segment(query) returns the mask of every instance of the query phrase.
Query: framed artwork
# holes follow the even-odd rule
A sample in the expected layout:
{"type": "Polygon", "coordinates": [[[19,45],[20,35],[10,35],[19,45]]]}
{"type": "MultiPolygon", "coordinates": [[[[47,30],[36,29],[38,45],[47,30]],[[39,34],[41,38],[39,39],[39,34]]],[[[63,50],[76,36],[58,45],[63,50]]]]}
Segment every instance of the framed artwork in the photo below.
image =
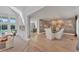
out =
{"type": "Polygon", "coordinates": [[[25,29],[25,26],[24,25],[20,25],[19,29],[22,31],[26,30],[25,29]]]}

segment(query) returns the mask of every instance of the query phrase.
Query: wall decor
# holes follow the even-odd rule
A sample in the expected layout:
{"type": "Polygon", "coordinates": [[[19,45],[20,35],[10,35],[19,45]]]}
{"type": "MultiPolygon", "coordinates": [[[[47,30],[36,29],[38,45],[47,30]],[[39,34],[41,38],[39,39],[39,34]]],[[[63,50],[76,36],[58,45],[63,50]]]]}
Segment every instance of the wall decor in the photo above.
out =
{"type": "Polygon", "coordinates": [[[67,19],[63,19],[63,20],[65,23],[64,28],[65,28],[64,32],[69,33],[75,33],[75,19],[73,18],[69,18],[67,19]]]}
{"type": "Polygon", "coordinates": [[[50,20],[45,20],[45,19],[42,19],[40,20],[40,32],[44,32],[44,28],[48,28],[48,27],[51,27],[51,22],[53,21],[53,24],[57,23],[55,21],[59,21],[61,23],[61,21],[60,20],[62,20],[65,23],[63,24],[64,30],[65,33],[72,33],[72,34],[75,34],[75,18],[74,17],[66,18],[65,19],[63,18],[62,19],[50,19],[50,20]],[[54,20],[56,20],[54,21],[54,20]]]}
{"type": "Polygon", "coordinates": [[[25,26],[24,25],[20,25],[19,29],[22,31],[25,31],[25,26]]]}

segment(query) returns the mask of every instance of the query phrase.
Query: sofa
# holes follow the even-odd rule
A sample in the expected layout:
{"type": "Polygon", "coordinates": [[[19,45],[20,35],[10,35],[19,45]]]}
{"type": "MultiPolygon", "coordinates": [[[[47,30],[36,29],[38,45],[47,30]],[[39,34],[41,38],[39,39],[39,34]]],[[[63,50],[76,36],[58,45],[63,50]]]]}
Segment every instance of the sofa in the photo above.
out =
{"type": "Polygon", "coordinates": [[[52,32],[51,28],[46,28],[45,30],[45,34],[46,38],[51,40],[54,39],[61,39],[64,33],[64,28],[63,28],[59,31],[55,33],[52,32]]]}

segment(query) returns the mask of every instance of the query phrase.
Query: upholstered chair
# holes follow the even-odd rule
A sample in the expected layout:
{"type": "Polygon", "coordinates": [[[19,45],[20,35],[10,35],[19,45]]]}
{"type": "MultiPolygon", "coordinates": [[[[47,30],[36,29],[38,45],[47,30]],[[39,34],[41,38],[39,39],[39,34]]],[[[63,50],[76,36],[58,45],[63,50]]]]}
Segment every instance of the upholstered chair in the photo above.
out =
{"type": "Polygon", "coordinates": [[[51,28],[45,28],[45,32],[46,38],[51,40],[54,39],[54,34],[52,34],[52,32],[51,28]]]}
{"type": "Polygon", "coordinates": [[[8,40],[6,42],[6,48],[14,47],[13,46],[14,36],[12,35],[8,35],[7,38],[8,40]]]}
{"type": "Polygon", "coordinates": [[[56,33],[55,34],[56,39],[61,39],[64,33],[64,28],[61,29],[61,30],[56,33]]]}

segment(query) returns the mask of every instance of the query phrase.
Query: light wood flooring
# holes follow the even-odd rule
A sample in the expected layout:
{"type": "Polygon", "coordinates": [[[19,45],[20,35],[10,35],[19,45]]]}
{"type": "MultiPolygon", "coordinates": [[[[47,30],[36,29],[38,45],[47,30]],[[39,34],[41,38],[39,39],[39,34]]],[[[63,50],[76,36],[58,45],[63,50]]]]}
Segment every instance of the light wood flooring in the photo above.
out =
{"type": "Polygon", "coordinates": [[[76,37],[73,35],[63,35],[62,39],[58,40],[53,39],[55,40],[50,40],[46,38],[44,34],[38,34],[40,35],[35,34],[35,36],[31,37],[32,38],[28,41],[25,41],[23,40],[18,36],[15,37],[14,43],[14,47],[10,49],[3,51],[4,52],[72,52],[76,51],[76,47],[77,41],[76,37]]]}
{"type": "Polygon", "coordinates": [[[27,49],[23,50],[25,51],[34,52],[72,52],[76,51],[76,47],[77,41],[76,37],[74,35],[70,35],[64,34],[62,38],[63,39],[57,40],[55,39],[51,40],[47,39],[44,34],[40,34],[38,35],[34,36],[36,37],[32,37],[28,44],[27,49]]]}

